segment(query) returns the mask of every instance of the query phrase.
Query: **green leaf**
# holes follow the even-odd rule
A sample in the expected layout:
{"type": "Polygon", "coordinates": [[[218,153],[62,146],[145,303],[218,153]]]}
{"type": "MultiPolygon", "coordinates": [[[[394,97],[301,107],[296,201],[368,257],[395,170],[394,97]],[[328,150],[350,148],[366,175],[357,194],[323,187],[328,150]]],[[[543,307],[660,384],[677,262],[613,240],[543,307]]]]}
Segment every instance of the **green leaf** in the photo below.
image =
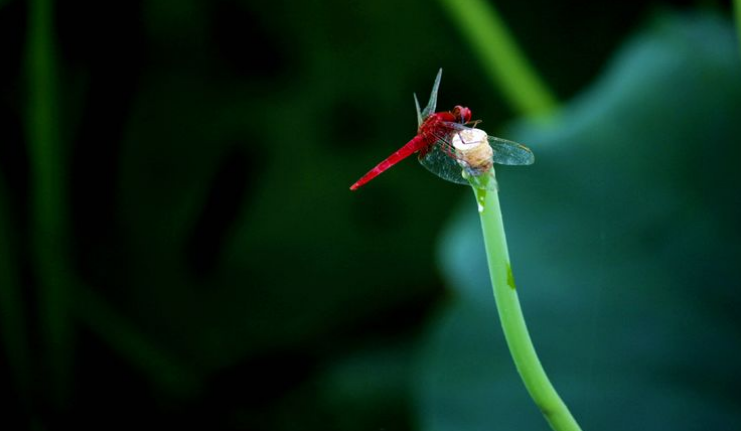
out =
{"type": "MultiPolygon", "coordinates": [[[[514,274],[531,335],[552,381],[584,429],[618,430],[631,429],[726,429],[741,421],[735,389],[741,382],[736,364],[741,363],[736,311],[741,303],[738,272],[741,210],[738,138],[741,134],[741,75],[732,25],[714,14],[662,15],[650,28],[634,37],[618,52],[601,79],[568,105],[550,127],[521,123],[512,130],[512,138],[533,148],[539,161],[531,168],[499,168],[497,173],[514,274]]],[[[441,244],[441,259],[447,279],[459,295],[432,329],[418,388],[422,428],[428,430],[548,429],[519,382],[496,321],[475,206],[472,200],[452,223],[441,244]]]]}

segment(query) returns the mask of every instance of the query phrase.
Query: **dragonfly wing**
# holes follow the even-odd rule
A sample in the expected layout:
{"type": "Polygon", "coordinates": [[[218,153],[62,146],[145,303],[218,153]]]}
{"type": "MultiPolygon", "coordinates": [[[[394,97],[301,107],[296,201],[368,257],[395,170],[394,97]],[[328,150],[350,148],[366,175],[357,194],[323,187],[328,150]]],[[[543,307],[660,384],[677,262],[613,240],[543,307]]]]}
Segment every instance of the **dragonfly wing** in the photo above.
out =
{"type": "Polygon", "coordinates": [[[428,104],[422,112],[422,118],[426,118],[434,113],[436,108],[437,96],[438,91],[441,79],[442,71],[442,67],[438,73],[435,80],[430,97],[428,104]]]}
{"type": "Polygon", "coordinates": [[[423,119],[420,108],[419,102],[417,98],[416,93],[413,93],[414,97],[415,104],[417,117],[418,121],[418,127],[422,126],[423,119]]]}
{"type": "Polygon", "coordinates": [[[493,150],[493,162],[497,164],[508,165],[529,165],[534,163],[534,155],[530,149],[523,145],[515,142],[491,136],[489,136],[488,139],[489,143],[493,150]]]}
{"type": "Polygon", "coordinates": [[[428,148],[426,152],[420,153],[419,160],[422,165],[431,172],[441,178],[459,184],[468,184],[468,182],[464,177],[464,167],[460,165],[454,155],[452,148],[441,140],[428,148]]]}

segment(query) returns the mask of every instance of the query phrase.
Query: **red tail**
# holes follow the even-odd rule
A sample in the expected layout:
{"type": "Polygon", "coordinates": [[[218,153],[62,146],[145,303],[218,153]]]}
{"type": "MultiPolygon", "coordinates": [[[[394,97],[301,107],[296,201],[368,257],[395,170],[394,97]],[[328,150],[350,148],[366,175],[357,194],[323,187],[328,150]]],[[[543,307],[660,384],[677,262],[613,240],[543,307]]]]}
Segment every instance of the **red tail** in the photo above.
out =
{"type": "Polygon", "coordinates": [[[400,149],[392,154],[372,169],[351,186],[350,190],[355,190],[367,183],[400,161],[423,148],[425,144],[422,135],[417,135],[400,149]]]}

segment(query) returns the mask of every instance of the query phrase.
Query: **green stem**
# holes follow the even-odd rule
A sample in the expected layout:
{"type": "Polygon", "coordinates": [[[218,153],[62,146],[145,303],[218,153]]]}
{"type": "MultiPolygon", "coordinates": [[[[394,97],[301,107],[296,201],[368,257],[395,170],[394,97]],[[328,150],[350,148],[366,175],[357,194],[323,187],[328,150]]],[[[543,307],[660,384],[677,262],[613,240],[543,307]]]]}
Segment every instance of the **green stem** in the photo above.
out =
{"type": "Polygon", "coordinates": [[[33,243],[34,261],[39,289],[40,316],[45,345],[45,361],[49,368],[50,388],[53,400],[59,408],[65,402],[70,385],[72,327],[69,314],[69,266],[66,261],[66,239],[64,234],[67,224],[65,177],[59,122],[57,72],[55,54],[53,24],[53,0],[34,0],[29,3],[27,52],[28,90],[27,134],[31,175],[31,234],[33,243]]]}
{"type": "Polygon", "coordinates": [[[488,73],[513,108],[521,114],[527,116],[546,114],[558,106],[556,99],[522,52],[494,7],[483,0],[441,0],[464,36],[473,47],[488,73]]]}
{"type": "Polygon", "coordinates": [[[474,188],[478,204],[491,280],[503,331],[514,362],[526,388],[534,401],[554,431],[577,431],[581,429],[549,380],[540,362],[530,337],[520,305],[512,273],[498,196],[498,193],[474,188]]]}

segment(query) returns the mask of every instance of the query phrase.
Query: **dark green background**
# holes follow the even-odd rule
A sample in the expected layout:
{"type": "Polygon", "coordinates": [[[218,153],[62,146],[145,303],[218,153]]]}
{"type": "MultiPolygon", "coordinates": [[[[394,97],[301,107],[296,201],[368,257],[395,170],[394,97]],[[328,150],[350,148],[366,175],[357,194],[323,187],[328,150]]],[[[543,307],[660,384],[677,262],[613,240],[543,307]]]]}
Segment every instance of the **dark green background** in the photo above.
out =
{"type": "Polygon", "coordinates": [[[0,45],[4,58],[0,72],[0,354],[1,428],[305,430],[547,430],[546,425],[520,385],[501,336],[486,275],[473,198],[468,189],[443,182],[408,160],[354,194],[347,190],[351,183],[413,135],[416,123],[411,92],[426,98],[437,68],[444,68],[438,108],[468,105],[487,131],[528,144],[537,154],[534,167],[498,170],[511,254],[525,313],[545,366],[585,430],[664,429],[683,430],[740,429],[739,322],[739,145],[741,137],[741,66],[728,6],[682,2],[496,2],[497,8],[541,76],[563,102],[561,112],[548,126],[517,118],[439,2],[72,1],[55,3],[51,24],[35,28],[30,10],[46,2],[0,1],[0,45]],[[57,87],[39,87],[30,40],[50,30],[47,70],[57,87]],[[46,102],[53,115],[34,122],[46,102]]]}

